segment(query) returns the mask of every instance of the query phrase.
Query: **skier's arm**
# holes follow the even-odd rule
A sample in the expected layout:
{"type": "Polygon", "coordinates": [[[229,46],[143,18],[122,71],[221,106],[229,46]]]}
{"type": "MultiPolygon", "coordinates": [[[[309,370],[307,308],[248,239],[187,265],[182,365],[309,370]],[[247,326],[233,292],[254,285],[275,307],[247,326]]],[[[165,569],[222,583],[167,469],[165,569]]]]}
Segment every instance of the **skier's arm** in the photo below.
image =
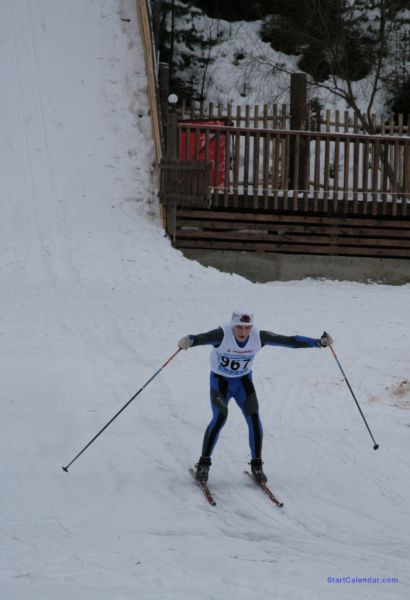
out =
{"type": "Polygon", "coordinates": [[[220,345],[223,339],[223,328],[218,328],[208,332],[202,333],[195,335],[191,335],[185,336],[178,341],[178,346],[183,349],[188,349],[189,347],[203,345],[212,345],[216,347],[220,345]]]}
{"type": "Polygon", "coordinates": [[[320,339],[296,335],[294,336],[285,336],[277,334],[268,331],[260,330],[260,338],[262,346],[268,345],[269,346],[279,346],[293,348],[308,348],[321,347],[322,345],[320,339]]]}

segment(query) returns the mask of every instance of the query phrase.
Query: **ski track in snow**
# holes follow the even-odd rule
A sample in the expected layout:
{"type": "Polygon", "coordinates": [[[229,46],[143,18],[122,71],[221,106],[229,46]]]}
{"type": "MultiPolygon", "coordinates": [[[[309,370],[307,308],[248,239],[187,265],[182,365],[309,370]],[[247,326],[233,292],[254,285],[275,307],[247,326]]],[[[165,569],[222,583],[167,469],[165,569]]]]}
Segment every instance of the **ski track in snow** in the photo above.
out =
{"type": "Polygon", "coordinates": [[[0,98],[3,197],[0,210],[0,255],[2,278],[0,327],[3,403],[0,588],[2,600],[96,600],[102,598],[245,600],[257,596],[286,600],[342,598],[403,599],[410,597],[408,567],[410,548],[408,428],[409,395],[400,383],[408,377],[409,302],[410,288],[309,281],[256,285],[186,260],[165,240],[152,204],[152,157],[145,75],[133,1],[8,0],[0,4],[0,65],[5,78],[0,98]],[[209,507],[187,472],[199,456],[203,433],[210,418],[207,347],[180,353],[71,468],[68,476],[60,470],[170,356],[180,335],[213,328],[226,318],[237,301],[253,305],[261,326],[283,333],[318,335],[326,328],[334,334],[338,352],[381,448],[375,452],[335,362],[327,351],[264,348],[254,369],[265,433],[264,458],[272,489],[286,505],[276,509],[242,472],[249,460],[246,425],[234,401],[215,453],[209,483],[218,506],[209,507]],[[327,577],[398,577],[399,584],[327,584],[327,577]]]}

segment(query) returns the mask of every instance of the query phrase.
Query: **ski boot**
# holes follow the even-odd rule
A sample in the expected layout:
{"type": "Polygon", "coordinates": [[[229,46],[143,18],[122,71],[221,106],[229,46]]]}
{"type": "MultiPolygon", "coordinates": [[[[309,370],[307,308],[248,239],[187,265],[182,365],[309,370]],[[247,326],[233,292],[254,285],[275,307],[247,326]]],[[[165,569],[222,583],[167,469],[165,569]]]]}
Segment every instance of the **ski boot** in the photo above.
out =
{"type": "Polygon", "coordinates": [[[258,458],[254,458],[256,459],[252,459],[250,463],[252,474],[256,481],[257,481],[261,484],[266,484],[267,482],[267,478],[263,471],[262,465],[263,465],[262,459],[258,458]]]}
{"type": "Polygon", "coordinates": [[[202,483],[206,483],[208,479],[209,470],[212,463],[210,457],[201,456],[198,462],[195,466],[196,470],[195,475],[196,480],[202,483]]]}

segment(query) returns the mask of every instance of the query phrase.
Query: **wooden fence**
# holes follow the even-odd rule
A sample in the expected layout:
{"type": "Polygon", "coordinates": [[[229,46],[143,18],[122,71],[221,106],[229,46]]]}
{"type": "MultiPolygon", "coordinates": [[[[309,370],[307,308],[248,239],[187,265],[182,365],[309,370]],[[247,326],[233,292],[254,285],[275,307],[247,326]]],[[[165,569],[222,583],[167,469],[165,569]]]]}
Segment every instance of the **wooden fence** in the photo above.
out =
{"type": "Polygon", "coordinates": [[[196,161],[203,160],[211,163],[211,182],[212,173],[216,174],[210,191],[212,207],[250,208],[257,210],[295,210],[342,214],[361,214],[403,216],[409,215],[410,193],[410,138],[398,136],[371,136],[361,134],[261,129],[178,122],[179,154],[196,161]]]}
{"type": "MultiPolygon", "coordinates": [[[[226,118],[238,127],[246,127],[280,129],[290,129],[290,123],[291,117],[289,105],[275,103],[260,105],[234,106],[230,104],[225,105],[202,101],[192,101],[188,104],[186,100],[182,100],[178,110],[180,120],[196,119],[200,120],[226,118]]],[[[310,103],[306,112],[307,116],[304,128],[307,131],[368,133],[362,126],[358,115],[348,111],[324,109],[317,107],[314,103],[310,103]]],[[[408,135],[410,131],[410,115],[399,114],[396,118],[392,116],[378,115],[374,113],[369,116],[363,115],[364,120],[370,121],[373,132],[383,135],[408,135]]]]}
{"type": "Polygon", "coordinates": [[[372,136],[348,132],[320,132],[227,126],[181,121],[176,127],[179,160],[162,162],[163,174],[161,200],[168,208],[170,217],[167,229],[175,246],[179,248],[291,253],[410,259],[410,137],[388,135],[372,136]]]}

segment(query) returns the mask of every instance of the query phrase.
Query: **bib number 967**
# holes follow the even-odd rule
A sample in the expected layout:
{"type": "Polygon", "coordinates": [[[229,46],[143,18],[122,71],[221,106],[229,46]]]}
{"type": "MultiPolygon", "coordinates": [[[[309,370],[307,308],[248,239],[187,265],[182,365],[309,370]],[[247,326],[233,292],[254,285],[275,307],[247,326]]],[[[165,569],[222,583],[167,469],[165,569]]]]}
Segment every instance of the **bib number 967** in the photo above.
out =
{"type": "Polygon", "coordinates": [[[235,359],[231,359],[225,355],[220,358],[220,364],[219,366],[225,369],[228,369],[232,371],[239,371],[246,370],[247,366],[251,361],[251,359],[241,359],[239,360],[235,359]]]}

